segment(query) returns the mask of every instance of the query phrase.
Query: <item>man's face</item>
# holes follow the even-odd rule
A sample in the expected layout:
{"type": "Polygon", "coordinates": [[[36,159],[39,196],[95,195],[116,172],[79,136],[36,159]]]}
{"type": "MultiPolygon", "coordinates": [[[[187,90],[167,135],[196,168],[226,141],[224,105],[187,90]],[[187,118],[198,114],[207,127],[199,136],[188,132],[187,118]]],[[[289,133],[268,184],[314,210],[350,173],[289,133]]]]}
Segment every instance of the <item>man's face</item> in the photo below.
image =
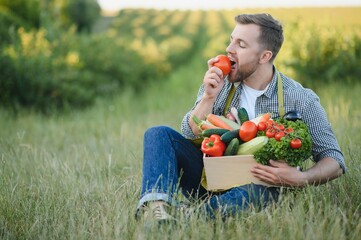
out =
{"type": "Polygon", "coordinates": [[[231,32],[230,43],[226,50],[228,54],[228,56],[232,62],[232,70],[229,76],[229,82],[242,82],[250,76],[256,71],[258,67],[261,54],[263,50],[262,46],[259,44],[258,39],[260,32],[259,26],[252,24],[237,24],[232,33],[231,32]]]}

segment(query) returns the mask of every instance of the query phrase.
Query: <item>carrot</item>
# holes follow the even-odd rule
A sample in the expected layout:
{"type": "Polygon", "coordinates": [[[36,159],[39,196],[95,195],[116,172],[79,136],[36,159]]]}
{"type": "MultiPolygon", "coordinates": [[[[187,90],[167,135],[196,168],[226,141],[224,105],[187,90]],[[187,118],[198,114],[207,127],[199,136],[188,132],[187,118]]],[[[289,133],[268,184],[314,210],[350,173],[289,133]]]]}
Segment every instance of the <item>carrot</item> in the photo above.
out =
{"type": "Polygon", "coordinates": [[[228,124],[220,118],[221,117],[212,113],[207,115],[207,120],[215,126],[221,128],[227,129],[229,130],[233,130],[233,128],[228,124]]]}
{"type": "Polygon", "coordinates": [[[202,130],[211,129],[220,128],[215,126],[214,125],[207,122],[206,121],[202,121],[200,128],[202,130]]]}
{"type": "Polygon", "coordinates": [[[271,114],[270,113],[266,113],[262,115],[259,121],[260,122],[266,122],[271,118],[271,114]]]}
{"type": "Polygon", "coordinates": [[[266,122],[271,119],[271,113],[266,113],[264,114],[263,114],[255,118],[250,120],[251,121],[255,123],[257,125],[261,122],[266,122]]]}
{"type": "Polygon", "coordinates": [[[212,123],[199,119],[197,116],[193,115],[192,118],[193,121],[195,122],[199,129],[203,131],[204,130],[208,129],[219,128],[219,127],[213,125],[212,123]]]}

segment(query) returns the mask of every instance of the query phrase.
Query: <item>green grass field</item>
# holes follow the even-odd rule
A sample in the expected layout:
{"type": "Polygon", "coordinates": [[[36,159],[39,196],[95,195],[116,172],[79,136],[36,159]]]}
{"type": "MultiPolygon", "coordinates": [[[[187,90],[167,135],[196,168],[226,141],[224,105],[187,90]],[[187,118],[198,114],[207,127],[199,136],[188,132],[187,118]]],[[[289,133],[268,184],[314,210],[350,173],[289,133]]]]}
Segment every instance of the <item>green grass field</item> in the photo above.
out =
{"type": "Polygon", "coordinates": [[[319,94],[344,154],[348,170],[347,174],[336,180],[318,187],[307,187],[296,193],[284,195],[279,203],[260,212],[251,209],[235,218],[231,218],[224,222],[217,220],[213,222],[192,218],[177,225],[169,225],[158,228],[146,228],[134,219],[134,212],[140,193],[143,134],[147,128],[156,125],[170,125],[179,131],[181,118],[192,105],[206,69],[206,63],[195,57],[175,71],[168,77],[151,86],[140,96],[129,89],[123,89],[120,95],[111,99],[98,100],[94,106],[82,111],[75,111],[60,115],[45,116],[34,112],[22,111],[15,117],[11,111],[0,109],[0,216],[0,239],[201,239],[359,239],[361,232],[361,169],[360,165],[361,153],[361,103],[359,99],[361,85],[331,84],[318,87],[315,91],[319,94]]]}

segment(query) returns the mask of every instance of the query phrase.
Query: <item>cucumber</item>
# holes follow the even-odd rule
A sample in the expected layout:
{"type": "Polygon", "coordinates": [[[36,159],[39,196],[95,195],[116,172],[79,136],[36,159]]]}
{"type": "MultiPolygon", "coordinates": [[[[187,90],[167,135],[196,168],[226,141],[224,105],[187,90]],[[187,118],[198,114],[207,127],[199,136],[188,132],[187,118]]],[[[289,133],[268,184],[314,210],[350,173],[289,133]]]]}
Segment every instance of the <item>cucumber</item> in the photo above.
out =
{"type": "Polygon", "coordinates": [[[233,138],[227,146],[227,147],[224,153],[224,156],[231,156],[236,155],[239,147],[239,142],[238,138],[233,138]]]}
{"type": "Polygon", "coordinates": [[[238,117],[240,121],[240,125],[241,124],[244,122],[249,120],[249,117],[246,109],[242,107],[243,108],[238,109],[238,117]]]}
{"type": "Polygon", "coordinates": [[[225,143],[225,144],[229,144],[232,140],[232,139],[237,138],[239,139],[239,129],[234,130],[230,131],[229,131],[225,133],[222,135],[221,136],[221,141],[225,143]]]}
{"type": "Polygon", "coordinates": [[[207,129],[202,131],[202,136],[205,137],[209,137],[214,134],[216,134],[220,136],[229,131],[228,129],[218,128],[215,128],[211,129],[207,129]]]}
{"type": "Polygon", "coordinates": [[[260,136],[251,140],[240,145],[237,152],[237,155],[251,155],[255,153],[256,151],[260,150],[263,146],[267,144],[268,140],[268,137],[264,136],[260,136]]]}

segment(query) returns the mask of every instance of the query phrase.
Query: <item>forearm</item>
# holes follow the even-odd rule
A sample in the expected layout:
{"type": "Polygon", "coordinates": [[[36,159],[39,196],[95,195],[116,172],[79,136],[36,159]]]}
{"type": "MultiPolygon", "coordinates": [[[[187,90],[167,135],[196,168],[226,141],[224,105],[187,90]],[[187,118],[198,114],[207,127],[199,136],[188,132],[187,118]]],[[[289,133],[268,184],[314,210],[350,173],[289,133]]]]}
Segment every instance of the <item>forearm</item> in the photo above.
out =
{"type": "Polygon", "coordinates": [[[212,65],[219,60],[217,57],[209,60],[208,63],[208,70],[204,76],[203,83],[197,96],[197,103],[190,115],[188,119],[188,123],[194,135],[199,136],[201,131],[197,125],[192,118],[193,115],[197,116],[199,119],[204,120],[208,114],[212,112],[215,101],[218,95],[222,89],[224,85],[224,78],[222,70],[212,65]]]}
{"type": "MultiPolygon", "coordinates": [[[[203,97],[201,100],[194,109],[191,114],[191,116],[194,115],[198,117],[199,119],[204,120],[209,113],[212,113],[213,106],[214,104],[214,100],[213,98],[209,98],[203,97]]],[[[190,117],[189,120],[189,124],[192,130],[195,135],[199,135],[201,132],[201,131],[194,121],[193,122],[192,117],[190,117]]]]}
{"type": "Polygon", "coordinates": [[[305,171],[301,172],[294,167],[289,166],[286,162],[270,160],[269,165],[256,164],[251,170],[254,176],[267,183],[274,185],[286,186],[295,187],[302,187],[308,185],[319,185],[336,178],[342,175],[343,171],[338,162],[334,159],[330,157],[327,157],[322,159],[313,166],[305,171]]]}
{"type": "Polygon", "coordinates": [[[322,159],[313,166],[302,173],[304,177],[303,182],[304,184],[313,185],[319,185],[325,183],[342,175],[343,171],[339,164],[335,159],[328,157],[322,159]]]}

